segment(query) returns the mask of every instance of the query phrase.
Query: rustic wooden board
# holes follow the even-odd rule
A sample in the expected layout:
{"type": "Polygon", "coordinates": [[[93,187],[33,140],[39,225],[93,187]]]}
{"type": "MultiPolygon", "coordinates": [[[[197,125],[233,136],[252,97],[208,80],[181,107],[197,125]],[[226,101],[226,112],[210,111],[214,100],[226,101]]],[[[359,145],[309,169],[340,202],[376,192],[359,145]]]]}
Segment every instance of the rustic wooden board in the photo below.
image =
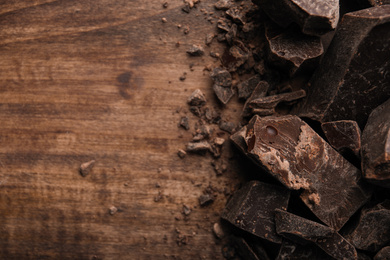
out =
{"type": "MultiPolygon", "coordinates": [[[[217,62],[207,55],[199,58],[188,57],[184,51],[193,43],[203,44],[206,33],[215,30],[215,25],[205,20],[199,8],[212,8],[213,1],[202,1],[201,6],[189,14],[180,11],[183,1],[171,0],[167,9],[162,8],[162,1],[120,0],[92,0],[78,1],[22,0],[0,2],[0,251],[0,259],[160,259],[165,257],[179,259],[222,259],[221,248],[211,231],[212,223],[218,220],[220,212],[226,201],[226,196],[219,194],[214,204],[205,208],[198,207],[198,197],[209,183],[221,189],[236,187],[238,169],[233,163],[225,175],[217,178],[210,164],[211,157],[189,156],[181,161],[175,153],[191,139],[191,134],[176,126],[183,112],[175,113],[178,107],[186,108],[186,97],[197,88],[202,89],[211,103],[215,102],[208,73],[203,71],[204,65],[217,62]],[[91,174],[84,179],[78,172],[79,164],[93,159],[97,161],[91,174]],[[188,245],[177,246],[177,228],[181,234],[190,235],[188,245]],[[194,210],[185,222],[180,212],[184,203],[194,210]],[[111,217],[108,208],[115,205],[119,211],[111,217]],[[158,203],[153,200],[160,190],[164,197],[158,203]],[[184,71],[188,73],[185,81],[178,80],[184,71]],[[182,28],[190,25],[190,33],[185,35],[182,28]],[[190,62],[194,64],[193,71],[188,70],[190,62]],[[166,17],[167,23],[161,23],[161,17],[166,17]]],[[[232,102],[229,111],[223,111],[225,117],[238,118],[240,104],[232,102]]],[[[222,46],[215,43],[206,49],[206,54],[210,49],[221,50],[222,46]]],[[[192,128],[196,118],[189,114],[192,128]]],[[[232,155],[228,152],[225,159],[232,155]]]]}

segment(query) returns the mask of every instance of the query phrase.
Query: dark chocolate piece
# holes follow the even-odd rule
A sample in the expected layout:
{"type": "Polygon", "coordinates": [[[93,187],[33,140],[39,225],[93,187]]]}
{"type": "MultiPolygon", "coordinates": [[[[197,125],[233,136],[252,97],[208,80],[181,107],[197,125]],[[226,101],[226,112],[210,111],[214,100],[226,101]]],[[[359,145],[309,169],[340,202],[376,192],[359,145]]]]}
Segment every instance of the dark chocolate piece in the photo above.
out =
{"type": "Polygon", "coordinates": [[[354,230],[345,235],[345,238],[349,240],[355,247],[359,249],[364,250],[375,252],[377,251],[390,242],[390,200],[387,200],[382,203],[370,208],[370,207],[363,208],[360,216],[358,224],[354,230]]]}
{"type": "Polygon", "coordinates": [[[210,45],[212,42],[215,36],[213,33],[208,33],[206,36],[205,40],[205,44],[208,45],[210,45]]]}
{"type": "Polygon", "coordinates": [[[274,22],[278,23],[281,27],[286,27],[292,23],[298,24],[302,29],[303,33],[311,35],[322,35],[336,28],[339,18],[339,0],[258,0],[256,1],[274,22]]]}
{"type": "Polygon", "coordinates": [[[266,252],[262,246],[260,245],[255,248],[247,242],[244,238],[240,237],[234,237],[234,242],[237,248],[237,250],[242,259],[249,260],[270,260],[267,253],[266,252]]]}
{"type": "Polygon", "coordinates": [[[301,260],[305,259],[316,260],[332,260],[335,259],[331,257],[324,252],[320,249],[316,247],[311,245],[307,245],[305,246],[296,244],[286,240],[284,240],[281,247],[278,255],[276,259],[279,260],[301,260]]]}
{"type": "Polygon", "coordinates": [[[307,97],[301,108],[296,110],[299,115],[323,122],[342,120],[353,120],[358,122],[359,126],[363,129],[368,117],[372,110],[390,98],[390,90],[389,86],[390,78],[390,49],[388,45],[390,37],[390,4],[345,14],[329,47],[320,65],[311,79],[307,97]]]}
{"type": "Polygon", "coordinates": [[[250,102],[256,99],[258,99],[263,97],[266,95],[269,88],[269,84],[265,81],[260,81],[256,87],[253,91],[251,95],[247,100],[245,103],[242,114],[243,117],[247,117],[251,115],[252,115],[252,110],[249,106],[250,102]]]}
{"type": "Polygon", "coordinates": [[[306,92],[303,90],[300,90],[292,92],[279,94],[270,96],[262,97],[257,98],[250,101],[247,106],[251,110],[252,114],[256,114],[261,116],[272,115],[276,113],[275,109],[279,103],[284,102],[289,102],[297,100],[302,98],[306,96],[306,92]]]}
{"type": "Polygon", "coordinates": [[[199,200],[199,203],[201,207],[206,206],[214,202],[214,198],[213,195],[209,194],[203,194],[205,195],[201,195],[198,200],[199,200]]]}
{"type": "Polygon", "coordinates": [[[221,121],[219,124],[219,128],[222,130],[227,132],[231,134],[232,133],[233,133],[236,127],[236,125],[232,122],[221,121]]]}
{"type": "Polygon", "coordinates": [[[248,146],[248,153],[252,159],[289,189],[297,190],[302,189],[300,197],[309,209],[322,221],[336,230],[340,229],[344,224],[370,197],[371,191],[359,184],[361,175],[360,171],[347,161],[326,142],[308,125],[297,116],[265,117],[254,116],[247,126],[246,142],[248,146]]]}
{"type": "Polygon", "coordinates": [[[373,260],[389,260],[390,258],[390,246],[387,246],[383,248],[374,256],[373,260]]]}
{"type": "Polygon", "coordinates": [[[218,2],[214,4],[214,7],[218,10],[228,10],[232,5],[232,1],[230,0],[219,0],[218,2]]]}
{"type": "MultiPolygon", "coordinates": [[[[370,115],[362,136],[362,165],[363,177],[375,184],[388,188],[390,188],[390,99],[375,109],[370,115]]],[[[390,85],[386,87],[390,89],[390,85]]]]}
{"type": "Polygon", "coordinates": [[[222,213],[221,217],[239,228],[257,236],[275,243],[281,243],[282,241],[281,237],[275,232],[274,211],[276,209],[286,209],[288,203],[290,192],[284,188],[256,181],[252,181],[245,184],[241,189],[237,191],[229,201],[222,213]]]}
{"type": "Polygon", "coordinates": [[[184,157],[185,159],[186,153],[183,149],[179,149],[177,153],[178,157],[179,155],[179,158],[183,159],[184,157]]]}
{"type": "Polygon", "coordinates": [[[313,242],[322,249],[329,255],[336,259],[357,259],[357,253],[355,248],[345,239],[335,231],[328,227],[293,214],[282,210],[275,210],[275,221],[277,233],[297,243],[306,244],[309,242],[313,242]]]}
{"type": "Polygon", "coordinates": [[[238,93],[238,97],[245,100],[249,98],[261,80],[261,77],[258,75],[256,75],[242,82],[237,85],[238,93]]]}
{"type": "Polygon", "coordinates": [[[330,145],[338,151],[342,152],[346,149],[350,149],[356,156],[359,156],[361,145],[361,131],[356,121],[348,120],[341,120],[339,121],[327,122],[320,125],[330,145]]]}
{"type": "Polygon", "coordinates": [[[239,7],[230,7],[226,12],[227,15],[236,23],[240,25],[244,25],[245,23],[245,13],[241,11],[239,7]]]}
{"type": "Polygon", "coordinates": [[[215,84],[213,85],[213,89],[217,97],[222,103],[226,105],[230,100],[233,97],[234,93],[234,92],[231,87],[226,87],[215,84]]]}
{"type": "Polygon", "coordinates": [[[230,140],[234,143],[239,150],[245,154],[247,153],[247,145],[245,140],[247,129],[246,125],[239,130],[237,132],[230,136],[230,140]]]}
{"type": "Polygon", "coordinates": [[[190,106],[202,106],[206,103],[206,99],[203,93],[200,89],[196,89],[190,96],[187,101],[190,106]]]}
{"type": "Polygon", "coordinates": [[[320,37],[306,35],[301,32],[296,27],[282,28],[270,21],[265,23],[266,33],[266,38],[268,42],[270,51],[269,54],[268,61],[274,65],[286,71],[291,76],[299,72],[308,71],[313,71],[318,66],[320,58],[324,51],[320,37]]]}
{"type": "Polygon", "coordinates": [[[204,48],[199,45],[192,45],[187,51],[188,54],[192,56],[202,56],[204,53],[204,48]]]}
{"type": "Polygon", "coordinates": [[[206,141],[202,141],[200,142],[191,142],[187,144],[186,150],[187,152],[202,153],[206,151],[211,151],[211,147],[209,143],[206,141]]]}
{"type": "Polygon", "coordinates": [[[221,61],[224,67],[226,67],[228,71],[232,72],[235,71],[248,60],[249,56],[249,51],[244,47],[246,46],[237,46],[235,45],[225,51],[222,56],[221,61]]]}
{"type": "Polygon", "coordinates": [[[220,68],[216,68],[211,72],[210,76],[214,82],[214,84],[224,87],[231,87],[232,83],[232,79],[231,75],[226,69],[220,68]]]}
{"type": "Polygon", "coordinates": [[[185,130],[189,130],[190,128],[188,118],[187,116],[183,116],[185,117],[181,117],[179,124],[179,125],[185,129],[185,130]]]}

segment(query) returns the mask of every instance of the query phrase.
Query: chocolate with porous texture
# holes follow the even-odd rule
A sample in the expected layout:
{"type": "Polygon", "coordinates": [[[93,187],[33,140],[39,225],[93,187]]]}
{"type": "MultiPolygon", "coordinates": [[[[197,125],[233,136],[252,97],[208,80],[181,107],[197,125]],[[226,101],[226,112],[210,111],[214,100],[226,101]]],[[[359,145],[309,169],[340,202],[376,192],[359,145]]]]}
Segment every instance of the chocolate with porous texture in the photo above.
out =
{"type": "Polygon", "coordinates": [[[302,190],[300,197],[309,209],[323,222],[336,230],[340,229],[346,222],[370,197],[371,191],[360,184],[361,172],[340,155],[311,128],[306,123],[296,116],[284,116],[276,117],[272,116],[261,118],[256,116],[251,119],[247,127],[246,142],[248,146],[247,154],[258,164],[289,189],[296,190],[302,190]]]}
{"type": "Polygon", "coordinates": [[[390,98],[390,90],[389,86],[390,78],[390,49],[388,45],[390,37],[390,5],[383,5],[345,14],[329,47],[318,68],[309,83],[308,94],[304,102],[296,112],[300,117],[306,117],[323,122],[342,120],[355,120],[363,130],[368,117],[372,110],[390,98]]]}
{"type": "Polygon", "coordinates": [[[389,188],[390,188],[390,99],[375,109],[370,115],[362,136],[362,165],[363,177],[374,184],[389,188]]]}
{"type": "Polygon", "coordinates": [[[341,152],[345,151],[347,149],[351,150],[356,156],[359,156],[361,145],[361,131],[356,121],[348,120],[341,120],[339,121],[335,121],[323,123],[322,122],[321,127],[328,141],[332,147],[341,152]]]}
{"type": "Polygon", "coordinates": [[[281,243],[282,241],[281,237],[277,234],[275,230],[274,213],[275,209],[286,209],[290,194],[289,190],[284,188],[256,181],[252,181],[247,183],[239,190],[232,197],[227,204],[221,215],[221,217],[237,227],[259,237],[275,243],[281,243]]]}

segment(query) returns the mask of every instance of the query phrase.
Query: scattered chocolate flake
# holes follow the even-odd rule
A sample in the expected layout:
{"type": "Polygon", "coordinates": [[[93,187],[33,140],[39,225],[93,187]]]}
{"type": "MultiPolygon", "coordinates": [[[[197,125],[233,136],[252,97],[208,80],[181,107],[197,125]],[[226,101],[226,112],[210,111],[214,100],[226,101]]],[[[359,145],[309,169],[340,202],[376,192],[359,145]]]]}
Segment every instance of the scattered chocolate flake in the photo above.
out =
{"type": "Polygon", "coordinates": [[[239,98],[245,100],[249,98],[257,86],[260,82],[261,81],[261,77],[258,75],[256,75],[242,82],[237,85],[238,95],[239,98]]]}
{"type": "Polygon", "coordinates": [[[187,154],[184,150],[180,149],[179,149],[177,153],[177,154],[181,159],[185,158],[186,154],[187,154]]]}
{"type": "Polygon", "coordinates": [[[185,71],[182,76],[179,77],[180,81],[184,81],[186,78],[187,74],[185,71]]]}
{"type": "Polygon", "coordinates": [[[168,6],[168,2],[165,2],[162,4],[163,8],[167,8],[168,6]]]}
{"type": "Polygon", "coordinates": [[[215,37],[215,34],[211,33],[207,33],[209,34],[206,34],[205,43],[206,45],[210,45],[215,37]]]}
{"type": "Polygon", "coordinates": [[[189,4],[185,4],[183,8],[182,6],[182,11],[186,13],[189,13],[190,12],[190,8],[189,4]]]}
{"type": "Polygon", "coordinates": [[[202,153],[206,151],[210,151],[211,149],[211,148],[210,144],[206,141],[203,141],[199,142],[191,142],[187,144],[186,150],[187,152],[202,153]]]}
{"type": "Polygon", "coordinates": [[[230,73],[226,70],[222,68],[217,68],[213,69],[212,73],[210,73],[210,76],[214,82],[214,84],[224,87],[231,87],[232,85],[232,78],[230,73]]]}
{"type": "Polygon", "coordinates": [[[86,162],[81,164],[80,167],[79,171],[82,177],[86,177],[91,171],[95,163],[95,160],[90,160],[92,161],[86,162]]]}
{"type": "Polygon", "coordinates": [[[245,23],[245,19],[244,15],[246,15],[237,7],[230,7],[226,12],[226,13],[232,20],[240,25],[244,25],[245,23]]]}
{"type": "Polygon", "coordinates": [[[221,223],[214,223],[213,226],[213,232],[216,237],[220,239],[221,239],[225,236],[225,232],[223,230],[221,225],[219,224],[221,223]]]}
{"type": "Polygon", "coordinates": [[[233,46],[227,50],[226,50],[222,56],[221,61],[223,65],[228,71],[232,72],[236,70],[248,60],[249,56],[249,51],[242,46],[240,47],[235,45],[233,46]]]}
{"type": "Polygon", "coordinates": [[[199,197],[199,203],[201,207],[206,206],[214,202],[214,197],[212,195],[208,194],[204,194],[199,197]]]}
{"type": "Polygon", "coordinates": [[[183,205],[183,213],[185,216],[189,216],[191,212],[191,208],[186,205],[183,205]]]}
{"type": "Polygon", "coordinates": [[[183,118],[182,116],[179,123],[179,127],[180,126],[186,130],[189,130],[190,128],[188,118],[187,116],[183,116],[183,118]]]}
{"type": "Polygon", "coordinates": [[[195,45],[195,44],[191,46],[187,51],[188,54],[192,56],[202,56],[204,53],[204,48],[199,45],[195,45]]]}
{"type": "Polygon", "coordinates": [[[196,89],[190,96],[187,101],[190,106],[201,106],[205,105],[206,101],[206,99],[203,93],[200,89],[196,89]]]}
{"type": "Polygon", "coordinates": [[[246,101],[242,112],[242,116],[245,117],[249,117],[251,114],[252,116],[252,109],[249,105],[252,101],[260,98],[265,97],[269,88],[269,84],[268,83],[264,81],[260,81],[255,88],[251,94],[251,95],[246,101]]]}
{"type": "Polygon", "coordinates": [[[115,206],[111,206],[109,209],[109,213],[110,215],[114,215],[118,210],[115,206]]]}
{"type": "Polygon", "coordinates": [[[164,17],[162,19],[161,17],[161,21],[164,23],[167,23],[167,19],[164,17]]]}
{"type": "Polygon", "coordinates": [[[232,122],[221,121],[219,124],[219,128],[222,130],[227,132],[231,134],[232,133],[233,133],[236,127],[236,125],[232,122]]]}
{"type": "Polygon", "coordinates": [[[214,83],[213,88],[214,92],[217,97],[221,103],[222,103],[226,105],[230,100],[233,97],[234,93],[233,89],[230,87],[226,87],[215,84],[214,83]]]}
{"type": "Polygon", "coordinates": [[[158,193],[154,198],[154,202],[159,202],[162,198],[162,196],[161,191],[158,191],[158,193]]]}
{"type": "Polygon", "coordinates": [[[218,10],[228,10],[232,5],[233,4],[231,0],[219,0],[218,2],[214,4],[214,7],[218,10]]]}

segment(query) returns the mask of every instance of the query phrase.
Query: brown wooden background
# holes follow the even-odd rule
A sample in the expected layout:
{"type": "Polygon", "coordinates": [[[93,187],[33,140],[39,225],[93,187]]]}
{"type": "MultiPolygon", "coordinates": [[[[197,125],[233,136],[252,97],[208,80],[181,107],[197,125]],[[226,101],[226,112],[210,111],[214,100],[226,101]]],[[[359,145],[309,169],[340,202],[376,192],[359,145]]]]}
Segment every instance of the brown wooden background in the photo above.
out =
{"type": "MultiPolygon", "coordinates": [[[[237,182],[237,169],[233,163],[225,175],[217,178],[210,163],[211,157],[189,156],[181,161],[175,153],[191,139],[191,133],[177,127],[178,121],[187,109],[186,99],[193,90],[200,88],[206,93],[210,105],[215,104],[208,72],[203,71],[205,65],[218,63],[207,54],[211,50],[221,51],[222,46],[215,42],[211,47],[206,47],[206,55],[198,58],[189,57],[185,52],[192,43],[203,44],[206,33],[214,31],[216,25],[210,23],[200,9],[212,10],[213,1],[204,1],[188,15],[180,10],[184,3],[180,0],[171,0],[167,9],[163,9],[161,0],[86,0],[82,1],[62,0],[29,0],[7,1],[0,1],[0,259],[221,259],[220,246],[211,229],[226,201],[226,197],[221,192],[213,205],[202,209],[198,205],[198,197],[210,183],[221,190],[234,187],[237,182]],[[91,174],[84,179],[78,172],[80,164],[93,159],[97,161],[91,174]],[[178,246],[176,242],[178,234],[190,236],[188,245],[178,246]],[[181,213],[183,203],[194,209],[186,221],[181,213]],[[113,205],[120,210],[112,217],[107,210],[113,205]],[[153,200],[159,191],[164,196],[158,203],[153,200]],[[178,79],[185,71],[188,77],[184,82],[178,79]],[[188,36],[183,33],[185,25],[191,27],[188,36]],[[167,19],[167,23],[160,22],[162,17],[167,19]],[[188,68],[192,62],[194,71],[188,68]],[[175,112],[181,106],[181,112],[175,112]],[[180,47],[175,46],[179,40],[180,47]]],[[[225,118],[238,118],[240,105],[234,102],[223,112],[225,118]]],[[[192,129],[196,119],[188,113],[192,129]]],[[[233,155],[229,151],[222,159],[226,160],[233,155]]]]}

